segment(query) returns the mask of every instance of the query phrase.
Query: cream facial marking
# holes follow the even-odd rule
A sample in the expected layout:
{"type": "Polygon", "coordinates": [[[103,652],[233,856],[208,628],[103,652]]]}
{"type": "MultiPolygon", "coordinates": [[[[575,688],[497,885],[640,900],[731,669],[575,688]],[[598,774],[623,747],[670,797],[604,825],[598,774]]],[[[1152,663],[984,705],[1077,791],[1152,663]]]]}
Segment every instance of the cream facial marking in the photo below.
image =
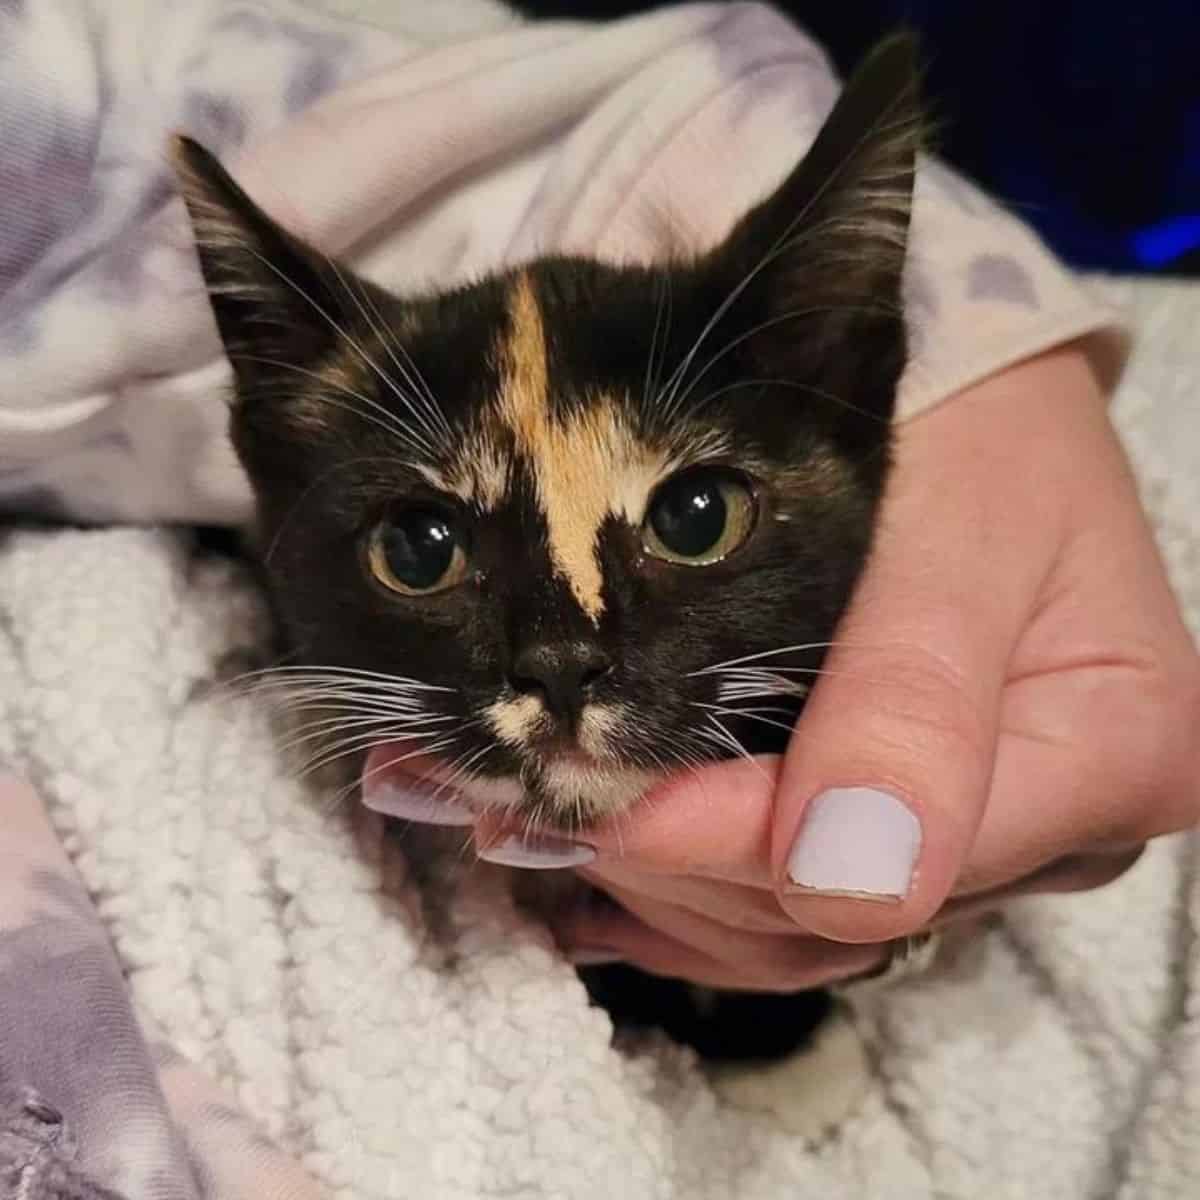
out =
{"type": "Polygon", "coordinates": [[[537,731],[546,714],[539,696],[528,694],[513,700],[499,700],[488,706],[484,711],[487,720],[499,740],[513,747],[524,747],[537,731]]]}
{"type": "Polygon", "coordinates": [[[439,471],[425,463],[413,463],[414,469],[433,489],[444,492],[454,492],[451,481],[439,471]]]}
{"type": "Polygon", "coordinates": [[[446,489],[464,502],[484,512],[494,511],[500,504],[509,490],[510,474],[510,459],[486,430],[478,430],[466,436],[457,452],[453,468],[447,475],[446,489]]]}
{"type": "Polygon", "coordinates": [[[627,706],[620,704],[604,704],[590,703],[583,708],[579,721],[578,738],[580,747],[589,754],[598,759],[611,758],[620,734],[626,729],[627,706]]]}
{"type": "Polygon", "coordinates": [[[498,416],[511,432],[517,452],[529,459],[546,525],[553,568],[567,582],[577,602],[595,624],[603,612],[602,575],[596,551],[599,528],[609,514],[621,515],[634,524],[640,523],[651,490],[670,467],[666,454],[640,442],[632,433],[613,400],[595,396],[577,412],[563,416],[550,413],[545,329],[529,275],[523,273],[514,281],[509,301],[510,334],[498,352],[503,371],[498,416]]]}

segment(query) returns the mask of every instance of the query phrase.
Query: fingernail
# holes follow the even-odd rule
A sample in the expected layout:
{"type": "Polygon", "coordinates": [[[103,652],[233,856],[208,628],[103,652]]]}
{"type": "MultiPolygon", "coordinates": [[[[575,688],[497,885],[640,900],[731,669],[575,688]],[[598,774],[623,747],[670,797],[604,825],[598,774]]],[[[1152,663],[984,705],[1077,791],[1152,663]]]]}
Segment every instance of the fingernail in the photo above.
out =
{"type": "Polygon", "coordinates": [[[580,843],[550,838],[534,837],[522,838],[511,834],[501,841],[479,850],[479,858],[494,864],[525,869],[559,869],[584,865],[596,859],[596,852],[593,847],[580,843]]]}
{"type": "Polygon", "coordinates": [[[791,850],[787,866],[789,879],[796,887],[824,894],[879,900],[900,900],[908,894],[922,840],[921,825],[912,810],[888,792],[864,787],[834,788],[818,795],[810,805],[799,834],[791,850]]]}
{"type": "Polygon", "coordinates": [[[382,782],[364,792],[363,801],[366,807],[385,815],[405,820],[433,825],[465,827],[474,824],[476,815],[471,809],[445,794],[438,794],[437,789],[425,790],[418,786],[400,787],[391,782],[382,782]]]}
{"type": "Polygon", "coordinates": [[[567,957],[574,966],[590,966],[609,965],[623,961],[623,956],[615,951],[598,947],[579,947],[568,952],[567,957]]]}

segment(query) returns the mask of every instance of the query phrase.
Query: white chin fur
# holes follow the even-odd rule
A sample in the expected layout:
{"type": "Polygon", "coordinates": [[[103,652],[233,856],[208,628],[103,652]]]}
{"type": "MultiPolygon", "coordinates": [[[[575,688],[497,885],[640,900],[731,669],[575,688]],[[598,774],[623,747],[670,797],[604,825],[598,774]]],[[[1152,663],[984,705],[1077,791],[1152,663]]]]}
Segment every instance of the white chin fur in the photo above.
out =
{"type": "MultiPolygon", "coordinates": [[[[546,764],[540,772],[541,794],[536,798],[543,807],[548,806],[557,813],[593,821],[627,810],[663,776],[661,772],[601,764],[582,766],[577,763],[563,761],[546,764]]],[[[520,809],[529,803],[530,797],[524,785],[515,777],[490,778],[477,777],[458,785],[464,793],[483,807],[498,809],[520,809]]]]}
{"type": "Polygon", "coordinates": [[[594,818],[616,814],[629,808],[661,777],[661,773],[642,769],[613,767],[601,764],[584,766],[565,761],[550,763],[543,768],[542,781],[544,789],[558,810],[594,818]]]}
{"type": "MultiPolygon", "coordinates": [[[[523,783],[515,778],[475,778],[455,785],[486,808],[519,809],[532,801],[543,809],[576,820],[599,820],[627,810],[663,776],[663,772],[623,766],[613,760],[629,719],[626,705],[590,703],[584,707],[579,726],[579,746],[592,760],[565,757],[537,763],[537,768],[523,783]]],[[[495,701],[483,714],[500,742],[527,753],[537,733],[542,730],[548,718],[538,697],[529,695],[495,701]]]]}

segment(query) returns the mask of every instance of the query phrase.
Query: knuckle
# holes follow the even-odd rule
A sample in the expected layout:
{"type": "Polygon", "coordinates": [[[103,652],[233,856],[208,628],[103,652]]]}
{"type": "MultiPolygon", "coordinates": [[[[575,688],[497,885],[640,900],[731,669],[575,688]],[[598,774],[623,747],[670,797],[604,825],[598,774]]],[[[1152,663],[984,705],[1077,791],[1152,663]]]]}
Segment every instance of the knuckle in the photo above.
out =
{"type": "Polygon", "coordinates": [[[1170,666],[1160,665],[1142,672],[1133,700],[1134,711],[1130,711],[1116,742],[1119,759],[1110,752],[1109,762],[1127,795],[1138,804],[1130,806],[1134,827],[1118,831],[1127,841],[1144,840],[1188,828],[1200,821],[1200,785],[1197,781],[1200,767],[1200,667],[1193,653],[1186,661],[1170,666]]]}

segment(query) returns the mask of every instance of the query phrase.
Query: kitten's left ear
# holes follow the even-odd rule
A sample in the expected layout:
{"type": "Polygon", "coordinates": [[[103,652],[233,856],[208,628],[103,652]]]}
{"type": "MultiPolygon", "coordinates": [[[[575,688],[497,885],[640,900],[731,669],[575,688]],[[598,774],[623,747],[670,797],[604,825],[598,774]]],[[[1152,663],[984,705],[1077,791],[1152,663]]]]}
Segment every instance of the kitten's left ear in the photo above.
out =
{"type": "Polygon", "coordinates": [[[725,287],[738,294],[728,318],[739,327],[755,369],[817,384],[879,420],[890,418],[895,390],[906,356],[901,284],[905,260],[916,156],[921,130],[916,38],[902,33],[882,43],[853,75],[806,156],[777,190],[741,221],[713,257],[725,287]]]}
{"type": "Polygon", "coordinates": [[[241,385],[257,382],[278,372],[270,364],[311,362],[334,346],[337,326],[344,321],[342,288],[330,261],[279,226],[248,197],[209,151],[187,137],[177,137],[172,145],[175,168],[193,227],[200,264],[223,343],[241,385]]]}

